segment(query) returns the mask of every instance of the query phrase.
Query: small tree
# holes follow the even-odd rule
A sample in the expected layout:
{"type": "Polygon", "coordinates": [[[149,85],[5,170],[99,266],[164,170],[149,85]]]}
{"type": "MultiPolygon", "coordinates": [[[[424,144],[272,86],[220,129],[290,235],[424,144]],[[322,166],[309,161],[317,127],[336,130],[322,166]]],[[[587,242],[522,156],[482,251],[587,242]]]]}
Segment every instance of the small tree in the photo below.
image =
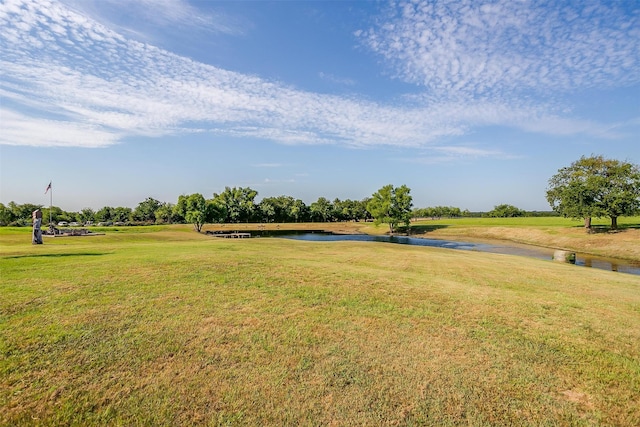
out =
{"type": "Polygon", "coordinates": [[[178,202],[175,207],[178,214],[185,218],[186,222],[193,224],[194,228],[197,232],[201,232],[203,225],[208,221],[209,211],[205,198],[199,193],[195,193],[190,195],[183,195],[179,196],[178,202]]]}
{"type": "Polygon", "coordinates": [[[577,218],[585,218],[585,228],[591,229],[591,217],[597,217],[608,216],[611,220],[611,229],[617,229],[617,217],[635,214],[640,207],[640,168],[636,165],[611,159],[606,159],[602,156],[583,157],[568,167],[563,168],[550,178],[546,197],[552,208],[557,212],[566,217],[577,218]]]}
{"type": "Polygon", "coordinates": [[[393,234],[396,226],[400,223],[402,223],[409,227],[412,211],[412,198],[410,195],[410,189],[405,185],[395,188],[391,185],[386,185],[373,194],[371,199],[367,205],[367,209],[374,219],[375,224],[385,223],[389,224],[390,233],[393,234]]]}

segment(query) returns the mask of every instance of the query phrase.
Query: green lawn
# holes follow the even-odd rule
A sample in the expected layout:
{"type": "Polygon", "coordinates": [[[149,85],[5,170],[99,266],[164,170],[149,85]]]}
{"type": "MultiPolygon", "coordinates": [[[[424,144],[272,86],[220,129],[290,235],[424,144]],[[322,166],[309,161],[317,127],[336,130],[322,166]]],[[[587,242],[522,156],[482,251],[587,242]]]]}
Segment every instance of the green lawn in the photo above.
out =
{"type": "Polygon", "coordinates": [[[351,242],[317,243],[279,239],[221,240],[187,231],[189,227],[120,228],[101,236],[45,239],[45,245],[31,246],[29,229],[0,229],[0,401],[2,425],[614,425],[640,425],[640,277],[519,257],[398,245],[351,242]]]}

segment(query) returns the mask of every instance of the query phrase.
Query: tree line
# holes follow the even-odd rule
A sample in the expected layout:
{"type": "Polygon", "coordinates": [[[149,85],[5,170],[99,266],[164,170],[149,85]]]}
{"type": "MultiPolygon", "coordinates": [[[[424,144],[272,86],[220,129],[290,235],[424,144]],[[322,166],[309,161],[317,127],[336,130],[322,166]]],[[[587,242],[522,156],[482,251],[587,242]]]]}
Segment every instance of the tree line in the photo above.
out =
{"type": "Polygon", "coordinates": [[[591,217],[610,217],[612,230],[617,227],[617,217],[637,214],[640,210],[640,167],[631,163],[596,156],[582,157],[550,178],[546,196],[554,212],[528,212],[508,204],[497,205],[490,212],[474,213],[456,207],[442,206],[414,209],[409,188],[405,185],[397,187],[386,185],[371,196],[360,200],[330,200],[322,196],[309,205],[290,196],[267,197],[256,203],[258,192],[250,187],[227,187],[220,193],[216,193],[209,199],[198,193],[179,196],[176,203],[161,202],[151,197],[139,203],[135,208],[106,206],[97,211],[87,207],[78,212],[67,212],[56,206],[50,208],[30,203],[18,204],[11,202],[6,206],[0,202],[0,225],[31,226],[31,212],[41,208],[45,222],[50,219],[56,224],[62,221],[83,224],[156,224],[191,223],[198,232],[205,223],[230,223],[253,222],[260,223],[366,221],[388,224],[392,233],[399,224],[409,225],[409,220],[418,218],[495,217],[542,216],[553,215],[585,219],[585,227],[591,229],[591,217]]]}
{"type": "Polygon", "coordinates": [[[37,209],[42,209],[44,221],[52,220],[56,224],[60,222],[96,223],[120,223],[136,225],[153,224],[192,223],[197,224],[210,222],[221,223],[231,223],[256,222],[260,223],[281,222],[325,222],[348,221],[369,221],[374,219],[366,208],[371,198],[356,200],[336,198],[332,201],[324,197],[319,197],[315,202],[308,204],[290,196],[266,197],[256,203],[257,191],[249,187],[227,187],[220,194],[216,193],[209,199],[198,193],[179,196],[176,203],[164,202],[148,197],[134,208],[105,206],[98,210],[85,208],[78,212],[66,211],[56,206],[50,208],[42,205],[29,203],[19,204],[12,201],[6,205],[0,203],[0,225],[23,226],[30,226],[32,212],[37,209]]]}
{"type": "MultiPolygon", "coordinates": [[[[109,225],[113,224],[126,225],[189,223],[199,232],[206,223],[244,223],[255,222],[259,223],[369,221],[388,224],[392,233],[399,224],[407,225],[416,212],[412,211],[413,206],[409,188],[405,185],[398,187],[388,185],[383,187],[371,196],[360,200],[342,199],[336,198],[332,201],[324,197],[320,197],[314,202],[308,205],[301,200],[290,196],[266,197],[256,203],[257,191],[249,187],[227,187],[220,193],[214,193],[209,200],[199,193],[181,195],[175,203],[162,202],[150,197],[139,203],[135,208],[106,206],[96,211],[90,208],[85,208],[78,212],[68,212],[54,206],[50,208],[30,203],[18,204],[11,202],[6,206],[0,203],[0,225],[23,226],[30,226],[32,211],[41,208],[45,221],[51,220],[55,225],[61,222],[82,224],[109,225]]],[[[462,212],[456,208],[448,208],[448,212],[462,212]]]]}

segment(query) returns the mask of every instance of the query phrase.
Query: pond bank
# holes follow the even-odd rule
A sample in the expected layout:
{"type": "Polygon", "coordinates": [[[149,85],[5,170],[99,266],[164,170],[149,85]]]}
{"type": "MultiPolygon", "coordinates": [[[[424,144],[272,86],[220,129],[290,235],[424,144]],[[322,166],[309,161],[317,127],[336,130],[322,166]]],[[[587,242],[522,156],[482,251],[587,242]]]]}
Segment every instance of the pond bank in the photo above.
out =
{"type": "MultiPolygon", "coordinates": [[[[513,243],[505,244],[436,239],[432,239],[404,236],[392,236],[357,234],[336,234],[328,232],[280,231],[274,232],[264,231],[257,234],[266,237],[278,237],[299,240],[321,242],[354,241],[387,243],[434,247],[449,249],[475,251],[529,257],[552,261],[554,249],[513,243]]],[[[640,263],[616,259],[593,256],[577,252],[575,265],[625,273],[629,274],[640,275],[640,263]]]]}
{"type": "MultiPolygon", "coordinates": [[[[625,260],[635,263],[640,263],[640,228],[627,228],[615,233],[600,232],[588,235],[581,227],[563,226],[547,226],[541,221],[541,225],[535,225],[537,218],[528,218],[532,225],[507,226],[499,219],[495,219],[495,225],[477,225],[460,219],[448,221],[428,221],[412,224],[410,237],[433,239],[461,241],[502,245],[524,245],[545,248],[551,250],[560,249],[593,256],[625,260]]],[[[383,225],[376,227],[372,222],[340,222],[338,223],[280,223],[258,224],[254,223],[232,224],[213,224],[205,226],[207,230],[217,230],[226,232],[255,230],[302,231],[315,230],[341,234],[387,235],[388,228],[383,225]]]]}

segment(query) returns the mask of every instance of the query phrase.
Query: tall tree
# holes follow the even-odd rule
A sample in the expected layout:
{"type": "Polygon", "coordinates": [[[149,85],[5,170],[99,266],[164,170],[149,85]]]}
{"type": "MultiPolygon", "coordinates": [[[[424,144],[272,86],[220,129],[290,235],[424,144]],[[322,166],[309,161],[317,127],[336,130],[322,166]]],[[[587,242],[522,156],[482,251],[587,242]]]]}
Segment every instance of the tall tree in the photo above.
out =
{"type": "Polygon", "coordinates": [[[373,194],[371,199],[367,205],[367,209],[371,214],[374,219],[374,223],[378,225],[381,223],[387,223],[391,234],[393,234],[397,225],[401,223],[408,227],[411,219],[412,199],[409,188],[405,185],[395,188],[391,185],[386,185],[373,194]]]}
{"type": "MultiPolygon", "coordinates": [[[[126,222],[130,221],[133,215],[132,209],[128,207],[117,207],[112,209],[112,220],[116,222],[126,222]]],[[[155,215],[154,213],[154,217],[155,219],[155,215]]]]}
{"type": "Polygon", "coordinates": [[[265,198],[258,204],[258,209],[261,215],[261,221],[269,223],[274,221],[276,217],[276,210],[277,206],[274,198],[270,197],[269,198],[265,198]]]}
{"type": "Polygon", "coordinates": [[[113,220],[113,212],[114,208],[109,206],[104,206],[104,207],[97,211],[94,216],[96,221],[102,222],[111,221],[113,220]]]}
{"type": "Polygon", "coordinates": [[[613,159],[607,159],[602,156],[595,156],[587,157],[583,156],[568,167],[559,169],[557,173],[550,178],[546,197],[552,208],[557,212],[566,217],[577,218],[584,218],[586,228],[591,229],[591,218],[607,216],[611,219],[611,229],[617,229],[617,217],[635,214],[640,208],[640,168],[634,164],[613,159]]]}
{"type": "Polygon", "coordinates": [[[155,222],[156,218],[155,213],[162,204],[161,202],[153,198],[149,197],[144,201],[139,203],[133,212],[133,218],[138,221],[155,222]]]}
{"type": "Polygon", "coordinates": [[[221,194],[213,193],[213,200],[219,205],[224,207],[227,215],[225,222],[247,222],[251,220],[256,210],[255,198],[258,194],[258,192],[248,187],[244,188],[240,187],[236,188],[225,187],[225,189],[221,194]]]}
{"type": "Polygon", "coordinates": [[[166,202],[161,204],[161,205],[155,212],[156,222],[167,223],[171,223],[176,222],[175,220],[176,218],[173,213],[174,211],[174,204],[166,202]]]}
{"type": "Polygon", "coordinates": [[[78,213],[79,220],[83,223],[89,222],[90,221],[94,221],[95,217],[95,213],[93,209],[89,208],[83,208],[79,214],[78,213]]]}
{"type": "Polygon", "coordinates": [[[317,220],[324,222],[330,221],[333,217],[333,205],[329,200],[324,197],[319,197],[317,201],[312,203],[310,206],[310,212],[312,216],[312,219],[317,220]]]}
{"type": "Polygon", "coordinates": [[[289,214],[293,221],[298,222],[303,221],[307,219],[309,214],[309,209],[304,202],[300,199],[296,199],[290,207],[290,211],[289,214]]]}

